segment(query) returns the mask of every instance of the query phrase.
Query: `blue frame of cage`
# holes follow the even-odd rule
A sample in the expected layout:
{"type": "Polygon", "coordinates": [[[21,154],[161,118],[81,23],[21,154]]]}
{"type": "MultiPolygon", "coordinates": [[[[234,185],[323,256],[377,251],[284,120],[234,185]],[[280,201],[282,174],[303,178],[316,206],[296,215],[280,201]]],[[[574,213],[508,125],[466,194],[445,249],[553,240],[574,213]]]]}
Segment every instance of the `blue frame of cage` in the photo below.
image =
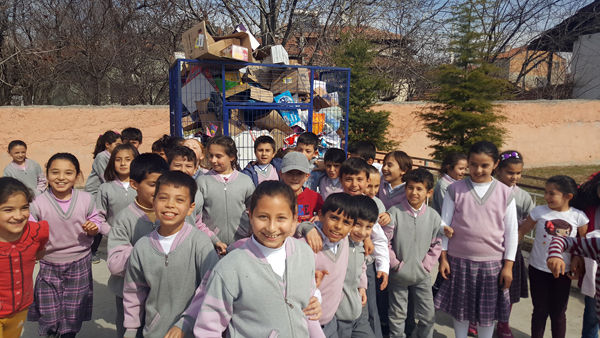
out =
{"type": "Polygon", "coordinates": [[[233,69],[238,69],[250,66],[255,66],[269,68],[301,68],[310,70],[310,101],[303,103],[276,103],[254,102],[231,102],[226,99],[226,90],[221,90],[222,100],[222,109],[223,135],[230,135],[229,130],[229,114],[225,113],[233,109],[290,110],[299,109],[308,110],[308,117],[307,130],[312,132],[313,126],[313,114],[314,82],[315,72],[319,72],[319,74],[338,73],[345,74],[345,91],[343,99],[345,107],[342,105],[342,101],[338,103],[345,113],[344,120],[344,149],[347,154],[348,148],[350,80],[351,68],[309,66],[297,65],[267,64],[233,61],[201,60],[193,59],[177,59],[169,70],[169,95],[170,117],[170,134],[173,136],[183,137],[183,128],[182,123],[183,113],[182,90],[182,76],[181,71],[183,63],[203,65],[214,67],[221,67],[221,73],[222,89],[226,89],[226,71],[233,69]]]}

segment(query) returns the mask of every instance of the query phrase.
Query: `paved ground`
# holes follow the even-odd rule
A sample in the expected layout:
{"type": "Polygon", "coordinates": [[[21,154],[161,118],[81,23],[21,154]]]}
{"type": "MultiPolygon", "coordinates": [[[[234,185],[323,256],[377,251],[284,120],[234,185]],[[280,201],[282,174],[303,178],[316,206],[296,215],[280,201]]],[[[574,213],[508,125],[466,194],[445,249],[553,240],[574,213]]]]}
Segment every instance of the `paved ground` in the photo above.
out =
{"type": "MultiPolygon", "coordinates": [[[[84,323],[82,330],[78,337],[115,337],[114,315],[115,311],[115,302],[114,295],[108,290],[107,285],[109,274],[105,261],[106,255],[106,245],[104,240],[99,252],[103,262],[93,265],[94,287],[94,308],[92,321],[84,323]]],[[[566,337],[581,337],[582,318],[584,306],[583,297],[577,288],[572,288],[567,313],[567,332],[566,337]]],[[[510,321],[514,336],[518,338],[529,337],[532,308],[530,298],[522,300],[514,306],[510,321]]],[[[449,337],[454,337],[451,317],[443,313],[437,312],[434,338],[449,337]]],[[[22,337],[31,338],[37,337],[37,323],[27,322],[22,337]]],[[[546,336],[551,337],[548,319],[546,331],[546,336]]]]}

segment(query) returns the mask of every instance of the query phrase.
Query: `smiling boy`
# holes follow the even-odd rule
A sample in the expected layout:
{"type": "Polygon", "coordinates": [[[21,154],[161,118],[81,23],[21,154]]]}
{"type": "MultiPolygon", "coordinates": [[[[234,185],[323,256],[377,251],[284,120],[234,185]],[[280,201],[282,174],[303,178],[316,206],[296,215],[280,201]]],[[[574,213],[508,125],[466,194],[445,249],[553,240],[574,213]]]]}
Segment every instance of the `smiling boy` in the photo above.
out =
{"type": "Polygon", "coordinates": [[[303,187],[310,174],[310,166],[307,158],[301,152],[290,152],[284,156],[282,163],[281,176],[282,181],[288,185],[293,190],[297,197],[298,209],[298,222],[310,221],[319,211],[323,204],[323,200],[321,196],[313,190],[303,187]]]}

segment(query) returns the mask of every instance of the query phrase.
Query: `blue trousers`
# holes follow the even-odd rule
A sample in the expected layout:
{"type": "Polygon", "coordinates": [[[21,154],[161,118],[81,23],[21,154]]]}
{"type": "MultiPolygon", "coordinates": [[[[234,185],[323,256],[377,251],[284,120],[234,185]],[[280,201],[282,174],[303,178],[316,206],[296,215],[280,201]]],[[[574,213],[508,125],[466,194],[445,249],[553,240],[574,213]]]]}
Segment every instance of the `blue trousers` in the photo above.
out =
{"type": "Polygon", "coordinates": [[[583,319],[582,338],[598,338],[599,323],[597,314],[595,309],[596,301],[594,297],[585,296],[585,305],[583,319]]]}

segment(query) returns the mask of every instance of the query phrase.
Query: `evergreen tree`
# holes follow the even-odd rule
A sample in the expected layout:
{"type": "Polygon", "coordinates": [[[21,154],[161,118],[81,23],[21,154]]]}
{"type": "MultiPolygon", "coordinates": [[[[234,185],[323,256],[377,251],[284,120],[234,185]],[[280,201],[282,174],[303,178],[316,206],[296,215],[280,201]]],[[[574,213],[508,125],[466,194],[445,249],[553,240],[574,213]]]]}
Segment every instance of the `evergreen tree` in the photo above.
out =
{"type": "Polygon", "coordinates": [[[387,139],[387,130],[390,125],[389,117],[390,111],[375,111],[371,108],[377,104],[379,91],[387,89],[391,85],[388,79],[374,72],[371,67],[377,54],[372,50],[370,42],[360,37],[345,36],[333,55],[336,66],[351,68],[350,101],[349,124],[349,142],[360,141],[371,141],[379,150],[388,150],[394,146],[395,142],[387,139]]]}
{"type": "Polygon", "coordinates": [[[486,0],[469,0],[455,8],[454,27],[455,33],[450,44],[450,49],[454,57],[454,63],[440,66],[434,73],[437,90],[431,96],[432,104],[418,114],[425,123],[428,137],[435,142],[432,155],[437,159],[443,159],[448,152],[458,151],[466,153],[472,144],[481,140],[485,140],[495,143],[499,148],[502,144],[505,131],[499,124],[506,118],[497,112],[498,107],[493,101],[505,98],[509,84],[506,80],[497,77],[497,70],[493,65],[486,62],[483,53],[485,42],[472,14],[474,7],[482,4],[486,0]]]}

